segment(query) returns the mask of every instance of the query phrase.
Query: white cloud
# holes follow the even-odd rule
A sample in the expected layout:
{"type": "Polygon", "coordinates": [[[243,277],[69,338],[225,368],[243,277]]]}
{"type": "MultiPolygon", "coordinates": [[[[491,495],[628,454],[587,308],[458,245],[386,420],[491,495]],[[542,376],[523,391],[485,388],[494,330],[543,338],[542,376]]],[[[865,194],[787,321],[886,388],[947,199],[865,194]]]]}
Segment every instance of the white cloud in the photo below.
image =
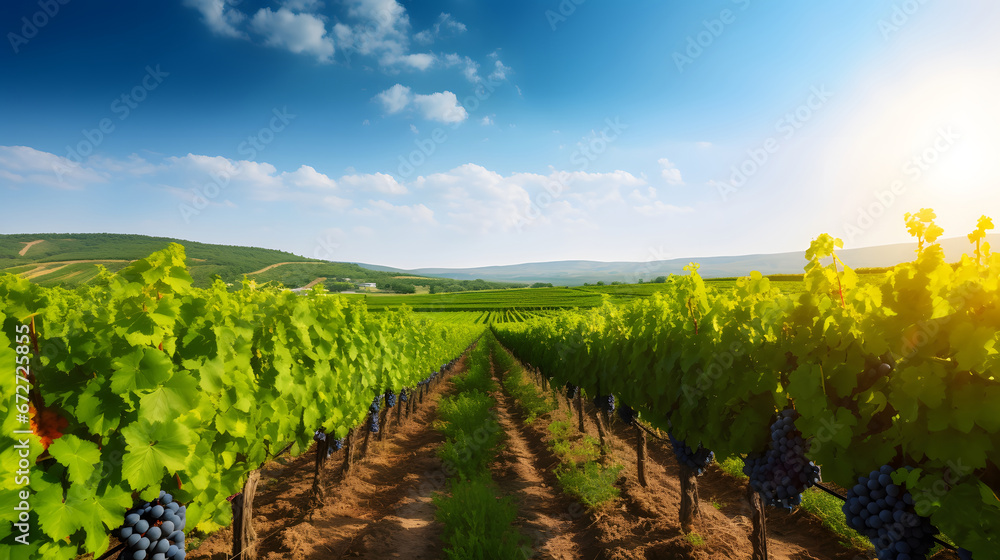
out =
{"type": "Polygon", "coordinates": [[[206,25],[214,32],[220,35],[236,38],[242,38],[246,35],[237,28],[246,20],[246,15],[230,6],[231,2],[224,0],[185,0],[185,5],[196,9],[201,13],[206,25]]]}
{"type": "Polygon", "coordinates": [[[397,182],[395,178],[390,175],[381,173],[373,174],[349,175],[340,178],[340,183],[355,190],[366,192],[377,192],[385,194],[405,194],[409,191],[405,186],[397,182]]]}
{"type": "Polygon", "coordinates": [[[388,89],[380,93],[376,96],[383,104],[387,113],[391,114],[396,113],[404,109],[411,102],[411,89],[398,83],[388,89]]]}
{"type": "Polygon", "coordinates": [[[104,166],[94,166],[101,161],[94,158],[78,163],[65,157],[23,146],[0,146],[0,177],[14,184],[28,186],[43,186],[64,189],[81,189],[90,184],[107,182],[109,175],[104,166]]]}
{"type": "Polygon", "coordinates": [[[423,53],[417,53],[415,54],[411,54],[400,57],[400,60],[407,65],[418,70],[425,70],[432,66],[436,59],[434,55],[423,53]]]}
{"type": "Polygon", "coordinates": [[[480,123],[484,126],[493,125],[494,123],[493,119],[489,116],[485,116],[481,119],[480,123]]]}
{"type": "Polygon", "coordinates": [[[441,13],[436,23],[430,29],[422,31],[414,36],[414,40],[423,44],[429,44],[438,38],[444,37],[465,32],[468,28],[462,23],[457,21],[449,13],[441,13]]]}
{"type": "Polygon", "coordinates": [[[410,124],[410,130],[415,134],[419,134],[419,130],[414,124],[410,124]]]}
{"type": "Polygon", "coordinates": [[[462,66],[462,73],[469,82],[478,83],[482,80],[478,73],[479,68],[479,64],[474,61],[468,56],[459,56],[458,54],[452,53],[444,55],[444,62],[447,67],[458,66],[462,66]]]}
{"type": "Polygon", "coordinates": [[[700,148],[708,148],[712,147],[713,143],[706,141],[698,141],[700,142],[696,142],[696,146],[700,148]]]}
{"type": "Polygon", "coordinates": [[[449,91],[445,91],[426,95],[418,95],[414,96],[413,101],[414,105],[421,111],[426,119],[433,120],[445,123],[456,123],[464,121],[468,118],[468,113],[458,102],[456,95],[449,91]]]}
{"type": "Polygon", "coordinates": [[[328,35],[324,21],[318,16],[306,13],[295,13],[282,6],[276,13],[269,8],[262,8],[254,16],[251,22],[251,29],[264,36],[266,44],[277,47],[283,47],[296,54],[307,53],[315,56],[320,62],[329,62],[334,53],[334,45],[332,37],[328,35]]]}
{"type": "Polygon", "coordinates": [[[512,70],[511,67],[504,65],[501,60],[497,59],[495,62],[495,67],[494,71],[490,74],[489,78],[494,81],[503,81],[507,79],[507,74],[512,70]]]}
{"type": "Polygon", "coordinates": [[[280,175],[282,181],[297,187],[325,190],[332,190],[337,188],[337,183],[332,179],[324,174],[317,172],[313,167],[306,165],[302,165],[299,169],[292,173],[285,172],[280,175]]]}
{"type": "Polygon", "coordinates": [[[685,185],[680,171],[676,166],[676,165],[666,158],[662,158],[657,160],[661,167],[661,176],[669,185],[685,185]]]}

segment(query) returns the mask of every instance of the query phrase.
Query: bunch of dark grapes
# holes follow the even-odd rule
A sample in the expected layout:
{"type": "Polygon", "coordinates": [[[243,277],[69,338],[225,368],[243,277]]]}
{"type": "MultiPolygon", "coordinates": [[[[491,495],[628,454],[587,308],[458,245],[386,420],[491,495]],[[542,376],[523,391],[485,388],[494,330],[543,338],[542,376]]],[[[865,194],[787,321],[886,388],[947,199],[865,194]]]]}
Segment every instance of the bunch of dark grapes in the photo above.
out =
{"type": "Polygon", "coordinates": [[[570,400],[577,398],[579,391],[579,386],[575,385],[571,383],[566,383],[566,391],[567,399],[570,400]]]}
{"type": "Polygon", "coordinates": [[[618,414],[621,420],[627,425],[631,425],[635,422],[637,415],[636,411],[627,404],[623,403],[618,407],[618,414]]]}
{"type": "Polygon", "coordinates": [[[387,408],[391,408],[395,406],[397,398],[395,392],[390,388],[385,392],[385,396],[386,404],[387,408]]]}
{"type": "Polygon", "coordinates": [[[314,441],[318,442],[326,440],[326,436],[325,432],[321,429],[315,431],[314,437],[314,441]]]}
{"type": "Polygon", "coordinates": [[[399,397],[398,397],[400,402],[408,402],[408,393],[406,388],[405,387],[400,390],[399,397]]]}
{"type": "Polygon", "coordinates": [[[693,450],[683,442],[676,439],[668,431],[668,437],[678,462],[694,471],[698,477],[702,475],[705,469],[715,458],[714,452],[704,448],[699,445],[697,450],[693,450]]]}
{"type": "Polygon", "coordinates": [[[335,438],[332,445],[330,447],[331,451],[338,451],[343,448],[344,440],[343,438],[335,438]]]}
{"type": "Polygon", "coordinates": [[[784,507],[790,509],[801,504],[801,493],[820,481],[820,468],[806,458],[808,446],[800,431],[795,428],[794,421],[798,416],[794,409],[785,409],[779,416],[778,420],[771,426],[772,440],[765,454],[747,457],[743,471],[750,479],[751,487],[760,494],[767,505],[784,507]]]}
{"type": "Polygon", "coordinates": [[[186,520],[186,508],[173,501],[172,495],[161,491],[158,498],[150,502],[146,502],[129,510],[124,519],[124,524],[116,532],[119,539],[126,544],[117,559],[121,560],[183,560],[186,555],[184,548],[184,528],[186,520]]]}
{"type": "Polygon", "coordinates": [[[374,398],[369,410],[369,431],[372,433],[379,433],[379,416],[381,395],[379,395],[374,398]]]}
{"type": "Polygon", "coordinates": [[[894,483],[891,476],[893,469],[889,466],[885,466],[857,479],[859,483],[849,490],[843,511],[850,526],[867,537],[879,552],[879,560],[923,560],[934,544],[933,538],[938,532],[929,519],[916,514],[912,495],[901,486],[894,483]]]}
{"type": "Polygon", "coordinates": [[[594,406],[608,414],[612,414],[615,410],[615,400],[614,396],[609,394],[610,395],[596,396],[593,400],[594,406]]]}

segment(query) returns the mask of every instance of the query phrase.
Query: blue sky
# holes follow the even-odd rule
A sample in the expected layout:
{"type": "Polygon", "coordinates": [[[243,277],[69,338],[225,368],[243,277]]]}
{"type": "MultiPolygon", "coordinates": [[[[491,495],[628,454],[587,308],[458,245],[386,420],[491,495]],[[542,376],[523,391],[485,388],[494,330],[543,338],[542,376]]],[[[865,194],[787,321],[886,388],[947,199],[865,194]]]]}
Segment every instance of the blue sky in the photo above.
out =
{"type": "Polygon", "coordinates": [[[121,232],[282,249],[312,257],[404,267],[490,265],[561,259],[632,260],[798,251],[824,231],[843,238],[848,248],[906,241],[903,213],[933,206],[948,235],[965,235],[983,212],[1000,218],[999,107],[1000,6],[987,1],[897,0],[826,2],[719,0],[702,2],[545,0],[525,2],[354,0],[185,0],[131,3],[69,0],[17,1],[0,6],[5,42],[0,47],[0,186],[4,216],[0,232],[121,232]]]}

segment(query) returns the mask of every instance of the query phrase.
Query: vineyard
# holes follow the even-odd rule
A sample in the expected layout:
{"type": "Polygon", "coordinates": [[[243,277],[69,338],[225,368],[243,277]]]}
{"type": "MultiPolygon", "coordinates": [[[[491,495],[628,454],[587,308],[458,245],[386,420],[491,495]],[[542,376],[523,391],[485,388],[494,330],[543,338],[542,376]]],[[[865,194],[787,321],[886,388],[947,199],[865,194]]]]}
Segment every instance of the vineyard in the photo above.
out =
{"type": "Polygon", "coordinates": [[[317,289],[299,294],[256,285],[194,287],[177,243],[73,290],[40,286],[15,275],[0,276],[0,360],[4,365],[0,461],[6,474],[0,483],[0,560],[100,558],[167,559],[243,557],[295,558],[402,555],[415,558],[567,558],[752,557],[797,558],[810,548],[768,529],[768,517],[784,529],[802,522],[787,517],[815,487],[841,496],[842,522],[872,544],[868,552],[836,547],[837,537],[809,528],[823,558],[849,558],[857,552],[897,560],[925,558],[934,551],[963,558],[1000,559],[1000,508],[998,351],[1000,259],[983,240],[993,224],[984,217],[970,236],[970,254],[954,265],[944,260],[932,211],[921,211],[906,223],[920,245],[914,260],[864,280],[838,259],[839,241],[825,234],[812,242],[802,283],[770,280],[758,274],[714,285],[699,277],[697,264],[662,283],[637,286],[526,289],[418,296],[343,297],[317,289]],[[705,495],[747,504],[740,514],[699,506],[699,478],[705,495]],[[285,491],[266,495],[256,522],[252,507],[257,485],[286,484],[285,491]],[[446,475],[428,490],[416,466],[446,475]],[[721,474],[722,464],[739,464],[747,483],[721,474]],[[253,523],[263,523],[284,541],[256,538],[253,523]],[[350,530],[350,508],[365,509],[365,522],[350,530]],[[436,544],[407,540],[406,527],[436,544]],[[516,294],[545,294],[526,305],[516,294]],[[280,470],[277,483],[261,474],[280,470]],[[194,534],[202,548],[185,546],[194,534]],[[307,533],[311,545],[294,544],[307,533]]]}

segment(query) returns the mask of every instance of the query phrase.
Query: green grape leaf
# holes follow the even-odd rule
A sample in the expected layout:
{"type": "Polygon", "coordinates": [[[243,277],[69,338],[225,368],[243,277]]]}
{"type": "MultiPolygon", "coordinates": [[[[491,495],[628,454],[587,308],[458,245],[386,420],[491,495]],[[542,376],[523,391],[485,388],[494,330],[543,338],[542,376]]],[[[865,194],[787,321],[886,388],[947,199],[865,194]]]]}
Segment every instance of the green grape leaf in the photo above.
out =
{"type": "Polygon", "coordinates": [[[117,393],[123,393],[131,391],[152,389],[169,379],[172,367],[172,363],[165,353],[155,348],[136,348],[123,356],[112,361],[113,371],[111,389],[117,393]]]}
{"type": "Polygon", "coordinates": [[[47,450],[60,463],[66,466],[71,482],[80,483],[87,481],[99,463],[101,454],[96,444],[92,442],[83,440],[72,434],[67,434],[52,443],[47,450]]]}
{"type": "Polygon", "coordinates": [[[191,438],[190,429],[178,422],[150,422],[146,420],[139,420],[121,430],[128,445],[127,452],[123,457],[122,474],[134,489],[142,489],[158,483],[162,477],[164,468],[172,470],[182,470],[186,460],[190,456],[191,438]]]}

